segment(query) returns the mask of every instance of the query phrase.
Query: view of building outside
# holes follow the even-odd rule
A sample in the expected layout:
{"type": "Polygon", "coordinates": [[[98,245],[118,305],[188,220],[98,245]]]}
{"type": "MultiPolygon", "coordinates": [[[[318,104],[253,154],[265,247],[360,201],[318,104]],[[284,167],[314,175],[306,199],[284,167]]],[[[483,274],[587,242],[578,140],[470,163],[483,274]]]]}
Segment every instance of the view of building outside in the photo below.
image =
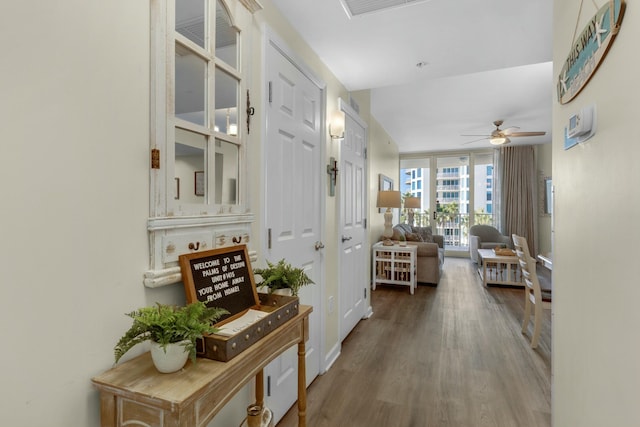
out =
{"type": "MultiPolygon", "coordinates": [[[[445,247],[450,249],[465,250],[468,246],[468,232],[471,222],[475,224],[493,224],[493,157],[491,153],[475,155],[473,167],[469,163],[469,156],[443,156],[436,159],[436,186],[435,202],[436,208],[435,219],[429,215],[430,200],[429,195],[429,181],[430,171],[428,167],[415,167],[416,160],[409,162],[401,162],[401,178],[400,189],[404,197],[409,196],[421,198],[422,208],[415,213],[414,226],[426,226],[430,224],[434,227],[434,233],[444,235],[445,247]],[[470,215],[470,173],[472,169],[474,177],[473,202],[473,215],[470,215]]],[[[401,214],[401,221],[406,223],[407,213],[402,209],[401,214]]],[[[429,164],[428,158],[423,164],[429,164]]]]}

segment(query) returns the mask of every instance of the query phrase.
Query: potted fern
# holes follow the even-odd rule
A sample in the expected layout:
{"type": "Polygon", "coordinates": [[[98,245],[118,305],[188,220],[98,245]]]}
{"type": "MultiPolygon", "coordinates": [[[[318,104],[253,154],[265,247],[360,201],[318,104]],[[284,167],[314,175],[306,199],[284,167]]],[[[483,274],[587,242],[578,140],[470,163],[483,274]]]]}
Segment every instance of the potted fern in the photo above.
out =
{"type": "Polygon", "coordinates": [[[302,268],[298,268],[294,267],[283,259],[274,264],[266,260],[267,268],[258,268],[254,269],[254,273],[261,276],[262,280],[256,286],[265,286],[269,289],[269,293],[287,293],[280,290],[290,290],[291,295],[297,296],[300,289],[304,286],[314,283],[302,268]]]}
{"type": "Polygon", "coordinates": [[[115,362],[117,363],[124,354],[137,344],[147,341],[151,341],[151,353],[154,364],[159,371],[165,373],[174,372],[181,369],[189,356],[194,363],[196,359],[196,340],[205,334],[214,333],[218,330],[211,325],[221,316],[228,313],[225,309],[213,307],[209,309],[204,302],[199,301],[182,307],[157,303],[155,306],[141,308],[126,315],[133,319],[133,323],[129,330],[122,336],[114,348],[115,362]]]}

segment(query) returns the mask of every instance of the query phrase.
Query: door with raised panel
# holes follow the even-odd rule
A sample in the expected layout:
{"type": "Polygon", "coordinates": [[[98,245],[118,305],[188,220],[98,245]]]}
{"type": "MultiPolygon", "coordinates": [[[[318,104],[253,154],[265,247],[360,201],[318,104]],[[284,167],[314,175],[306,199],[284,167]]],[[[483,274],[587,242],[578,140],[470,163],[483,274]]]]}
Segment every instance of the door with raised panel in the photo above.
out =
{"type": "MultiPolygon", "coordinates": [[[[315,284],[303,288],[300,292],[300,302],[315,307],[310,317],[309,340],[306,345],[307,386],[318,375],[320,368],[320,338],[322,274],[322,250],[317,248],[317,243],[322,241],[323,210],[321,205],[323,177],[327,174],[322,172],[321,133],[321,88],[281,52],[282,48],[271,41],[267,50],[266,69],[269,91],[266,109],[267,130],[265,148],[265,229],[266,239],[265,258],[274,263],[284,258],[295,267],[303,267],[315,284]]],[[[267,406],[272,409],[276,420],[281,418],[297,399],[297,347],[293,347],[268,366],[265,371],[267,406]]]]}
{"type": "Polygon", "coordinates": [[[367,192],[366,167],[366,129],[364,123],[351,108],[345,105],[341,107],[345,113],[345,137],[341,144],[340,189],[340,224],[341,230],[340,287],[340,298],[339,303],[340,315],[340,337],[342,341],[366,314],[366,292],[369,276],[367,267],[369,258],[368,244],[366,240],[366,196],[367,192]]]}

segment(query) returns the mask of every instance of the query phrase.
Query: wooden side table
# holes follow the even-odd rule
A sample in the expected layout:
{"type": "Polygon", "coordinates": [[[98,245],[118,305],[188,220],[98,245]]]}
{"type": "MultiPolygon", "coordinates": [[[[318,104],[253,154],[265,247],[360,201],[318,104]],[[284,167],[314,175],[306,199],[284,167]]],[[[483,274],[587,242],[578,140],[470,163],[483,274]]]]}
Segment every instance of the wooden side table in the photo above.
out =
{"type": "Polygon", "coordinates": [[[183,370],[170,374],[161,374],[154,368],[149,351],[91,379],[94,385],[100,391],[102,427],[120,427],[130,425],[161,427],[205,427],[224,405],[252,378],[256,377],[256,403],[263,404],[263,368],[276,357],[293,345],[298,344],[298,425],[306,427],[306,388],[305,343],[308,338],[310,306],[300,305],[298,315],[281,326],[228,362],[222,362],[200,358],[195,365],[189,362],[183,370]]]}
{"type": "Polygon", "coordinates": [[[372,246],[373,252],[372,268],[373,270],[373,281],[372,290],[376,289],[377,284],[388,284],[409,286],[412,296],[416,285],[416,266],[417,246],[411,245],[401,246],[397,244],[390,246],[384,246],[381,241],[372,246]]]}

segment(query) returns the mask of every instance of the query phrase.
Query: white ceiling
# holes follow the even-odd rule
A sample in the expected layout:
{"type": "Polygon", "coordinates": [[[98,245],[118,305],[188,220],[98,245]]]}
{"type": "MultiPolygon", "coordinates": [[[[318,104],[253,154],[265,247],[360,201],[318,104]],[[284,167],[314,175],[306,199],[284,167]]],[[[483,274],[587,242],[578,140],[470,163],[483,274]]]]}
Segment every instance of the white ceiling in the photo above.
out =
{"type": "MultiPolygon", "coordinates": [[[[546,136],[512,138],[512,145],[551,142],[551,109],[554,90],[552,71],[552,0],[433,0],[418,2],[349,18],[339,0],[271,0],[349,91],[371,89],[371,113],[398,144],[401,153],[429,151],[454,151],[490,147],[488,140],[464,144],[475,139],[460,134],[489,134],[494,128],[492,121],[499,119],[505,120],[502,129],[512,126],[520,127],[519,131],[547,131],[546,136]],[[420,62],[427,62],[421,69],[415,65],[420,62]]],[[[390,0],[375,0],[388,4],[390,0]]]]}

